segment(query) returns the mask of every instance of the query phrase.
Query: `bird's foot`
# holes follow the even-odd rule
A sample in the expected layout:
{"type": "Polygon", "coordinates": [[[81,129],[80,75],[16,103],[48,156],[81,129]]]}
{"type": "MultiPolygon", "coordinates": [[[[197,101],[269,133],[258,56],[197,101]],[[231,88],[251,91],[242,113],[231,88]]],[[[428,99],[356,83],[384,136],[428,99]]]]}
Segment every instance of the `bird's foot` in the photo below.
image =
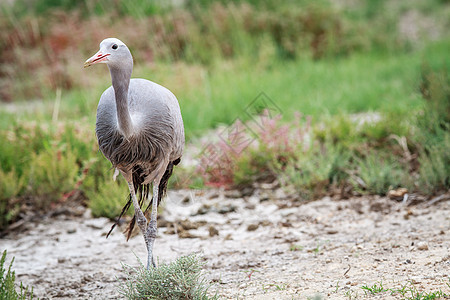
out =
{"type": "Polygon", "coordinates": [[[156,268],[156,264],[153,255],[153,245],[156,238],[156,235],[157,231],[155,222],[150,221],[146,230],[144,234],[144,240],[145,238],[148,253],[147,268],[148,270],[150,267],[150,261],[152,265],[152,266],[156,268]]]}
{"type": "Polygon", "coordinates": [[[151,254],[151,259],[149,257],[147,264],[147,270],[151,269],[150,268],[150,260],[151,260],[151,264],[153,268],[156,268],[157,267],[154,259],[152,255],[151,254]]]}

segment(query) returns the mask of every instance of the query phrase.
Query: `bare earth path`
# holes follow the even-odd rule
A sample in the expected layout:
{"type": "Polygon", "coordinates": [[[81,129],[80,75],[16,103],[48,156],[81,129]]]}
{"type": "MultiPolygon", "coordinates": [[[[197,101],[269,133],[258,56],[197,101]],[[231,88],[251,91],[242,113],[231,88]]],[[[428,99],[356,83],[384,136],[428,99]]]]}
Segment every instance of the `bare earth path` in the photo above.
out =
{"type": "MultiPolygon", "coordinates": [[[[226,299],[305,299],[322,296],[318,299],[347,299],[352,298],[401,299],[400,295],[383,294],[376,296],[365,296],[361,287],[381,282],[386,288],[400,288],[409,282],[420,291],[442,291],[450,295],[450,201],[443,201],[428,207],[425,203],[408,207],[387,198],[369,197],[346,200],[333,200],[328,197],[304,204],[284,199],[282,191],[258,190],[251,196],[243,197],[239,193],[212,190],[203,192],[181,191],[169,193],[165,211],[161,214],[159,233],[155,246],[155,253],[160,261],[170,261],[181,255],[201,251],[206,259],[206,274],[214,283],[219,295],[226,299]]],[[[12,233],[0,240],[0,250],[7,249],[9,259],[15,256],[14,268],[19,281],[34,286],[36,295],[43,299],[120,299],[117,284],[124,279],[121,263],[137,266],[136,255],[144,260],[146,251],[142,236],[138,235],[126,242],[119,229],[106,240],[104,236],[112,223],[104,218],[92,219],[87,210],[81,218],[63,214],[44,220],[38,224],[28,224],[26,230],[12,233]]]]}

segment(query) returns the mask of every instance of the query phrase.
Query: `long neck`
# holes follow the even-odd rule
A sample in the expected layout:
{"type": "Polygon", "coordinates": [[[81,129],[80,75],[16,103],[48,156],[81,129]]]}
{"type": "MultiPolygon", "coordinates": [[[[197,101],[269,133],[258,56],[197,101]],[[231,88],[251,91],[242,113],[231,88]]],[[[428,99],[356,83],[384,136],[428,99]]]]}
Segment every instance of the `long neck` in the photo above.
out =
{"type": "Polygon", "coordinates": [[[132,68],[120,68],[112,66],[109,66],[112,81],[112,85],[114,89],[116,104],[117,113],[119,128],[122,134],[127,138],[131,136],[133,132],[133,127],[131,117],[129,112],[128,103],[128,90],[131,76],[132,68]]]}

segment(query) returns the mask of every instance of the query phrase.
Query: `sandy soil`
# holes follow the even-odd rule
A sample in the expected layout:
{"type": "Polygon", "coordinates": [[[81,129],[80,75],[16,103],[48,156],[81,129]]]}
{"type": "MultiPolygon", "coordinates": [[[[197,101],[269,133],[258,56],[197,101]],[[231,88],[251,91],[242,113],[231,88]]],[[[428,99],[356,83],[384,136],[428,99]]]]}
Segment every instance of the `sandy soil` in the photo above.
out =
{"type": "MultiPolygon", "coordinates": [[[[361,287],[381,282],[385,288],[399,288],[409,282],[420,291],[442,291],[450,295],[450,201],[441,201],[430,206],[423,202],[410,207],[386,198],[368,197],[345,200],[334,200],[328,197],[305,204],[287,198],[283,191],[269,188],[247,192],[215,190],[170,192],[159,220],[160,226],[154,252],[160,261],[170,261],[181,255],[201,251],[206,259],[206,276],[215,283],[214,289],[224,298],[241,299],[341,299],[366,298],[361,287]]],[[[136,255],[145,261],[145,245],[141,236],[137,235],[126,242],[121,230],[117,230],[106,240],[105,235],[112,223],[103,218],[92,219],[88,210],[77,207],[60,214],[43,219],[39,222],[26,224],[20,231],[13,232],[0,240],[0,250],[7,249],[10,257],[15,256],[14,268],[18,279],[25,284],[34,286],[35,294],[43,299],[121,299],[117,287],[124,279],[121,263],[137,266],[136,255]]],[[[400,299],[399,295],[383,294],[370,297],[380,299],[400,299]]]]}

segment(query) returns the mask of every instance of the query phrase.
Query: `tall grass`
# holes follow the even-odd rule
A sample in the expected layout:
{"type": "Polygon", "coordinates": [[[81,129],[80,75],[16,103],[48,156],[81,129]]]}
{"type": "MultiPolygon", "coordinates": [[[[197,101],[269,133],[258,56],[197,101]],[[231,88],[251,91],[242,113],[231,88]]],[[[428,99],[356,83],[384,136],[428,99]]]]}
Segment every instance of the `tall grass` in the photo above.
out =
{"type": "Polygon", "coordinates": [[[449,154],[450,130],[449,114],[450,84],[447,67],[440,66],[436,68],[423,68],[422,73],[422,81],[417,83],[423,94],[422,102],[423,110],[416,110],[414,114],[406,115],[401,111],[352,117],[347,114],[333,117],[314,123],[311,129],[308,122],[280,123],[280,116],[263,121],[264,127],[257,128],[255,136],[247,129],[242,137],[239,130],[231,130],[241,135],[223,136],[215,145],[210,143],[208,147],[215,150],[203,155],[199,165],[204,180],[207,184],[218,185],[251,185],[260,178],[277,178],[285,185],[294,187],[300,197],[308,199],[318,197],[326,193],[333,193],[338,189],[341,196],[344,189],[354,194],[364,193],[385,195],[389,190],[405,186],[409,191],[430,195],[447,190],[450,186],[450,158],[449,154]],[[244,151],[236,151],[235,144],[251,139],[244,151]]]}

